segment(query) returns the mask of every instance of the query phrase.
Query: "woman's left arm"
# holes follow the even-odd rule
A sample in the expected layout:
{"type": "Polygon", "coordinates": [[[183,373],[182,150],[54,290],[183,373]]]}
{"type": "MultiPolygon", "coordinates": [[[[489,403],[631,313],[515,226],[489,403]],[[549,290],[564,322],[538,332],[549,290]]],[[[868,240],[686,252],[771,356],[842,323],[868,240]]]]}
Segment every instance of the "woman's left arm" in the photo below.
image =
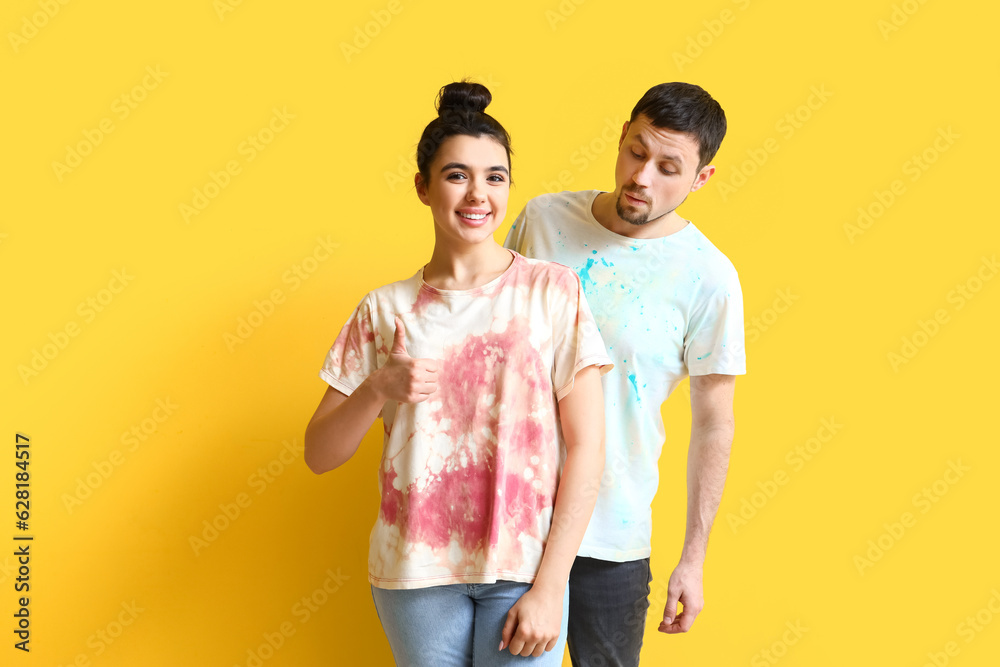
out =
{"type": "Polygon", "coordinates": [[[500,650],[507,646],[512,654],[538,656],[554,647],[561,629],[562,604],[569,574],[595,506],[605,461],[604,444],[605,436],[603,398],[599,366],[589,366],[576,373],[573,389],[558,402],[559,415],[567,453],[556,496],[551,525],[538,573],[532,586],[509,611],[503,632],[500,650]]]}

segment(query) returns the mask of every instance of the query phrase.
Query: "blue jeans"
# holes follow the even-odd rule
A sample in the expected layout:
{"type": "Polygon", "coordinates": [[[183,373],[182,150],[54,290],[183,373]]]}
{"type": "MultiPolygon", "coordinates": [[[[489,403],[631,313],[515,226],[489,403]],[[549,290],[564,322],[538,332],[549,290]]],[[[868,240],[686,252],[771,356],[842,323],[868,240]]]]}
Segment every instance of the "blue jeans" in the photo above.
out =
{"type": "Polygon", "coordinates": [[[570,596],[568,634],[569,653],[574,667],[637,667],[642,643],[652,576],[648,558],[620,563],[583,557],[576,557],[569,579],[570,596]]]}
{"type": "Polygon", "coordinates": [[[559,640],[554,649],[537,658],[512,655],[506,648],[502,652],[498,650],[508,611],[532,585],[524,583],[499,581],[491,584],[459,584],[435,586],[421,589],[393,590],[371,587],[379,618],[389,642],[398,667],[490,667],[502,665],[530,665],[534,667],[561,666],[565,646],[568,615],[568,588],[563,604],[562,627],[559,640]]]}

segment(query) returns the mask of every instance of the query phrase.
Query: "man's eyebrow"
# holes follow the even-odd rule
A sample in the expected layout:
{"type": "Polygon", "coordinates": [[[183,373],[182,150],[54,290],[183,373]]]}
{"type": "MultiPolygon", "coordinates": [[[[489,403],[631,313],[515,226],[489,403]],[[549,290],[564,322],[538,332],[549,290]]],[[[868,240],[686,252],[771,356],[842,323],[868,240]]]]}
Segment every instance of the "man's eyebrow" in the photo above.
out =
{"type": "MultiPolygon", "coordinates": [[[[468,166],[462,163],[452,162],[445,165],[441,168],[441,173],[450,169],[458,169],[467,171],[471,170],[468,166]]],[[[509,171],[504,165],[496,165],[487,169],[487,171],[491,172],[498,171],[509,175],[509,171]]]]}
{"type": "MultiPolygon", "coordinates": [[[[680,155],[671,153],[662,153],[660,157],[667,160],[681,164],[684,162],[680,155]]],[[[649,152],[649,147],[641,135],[637,134],[636,139],[643,147],[645,149],[649,152]]]]}

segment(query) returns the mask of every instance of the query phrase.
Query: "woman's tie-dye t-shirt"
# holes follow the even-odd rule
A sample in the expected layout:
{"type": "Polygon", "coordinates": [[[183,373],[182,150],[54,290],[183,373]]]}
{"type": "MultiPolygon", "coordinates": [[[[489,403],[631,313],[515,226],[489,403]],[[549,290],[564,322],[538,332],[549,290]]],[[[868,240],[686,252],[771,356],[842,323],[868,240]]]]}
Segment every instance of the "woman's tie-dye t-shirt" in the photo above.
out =
{"type": "Polygon", "coordinates": [[[469,290],[439,290],[423,282],[421,270],[411,278],[371,291],[360,303],[331,348],[319,376],[333,387],[349,396],[368,375],[385,364],[394,340],[396,315],[404,322],[407,355],[414,358],[431,358],[441,361],[437,392],[418,404],[387,402],[382,411],[385,435],[378,477],[381,503],[370,541],[369,579],[376,588],[402,589],[459,583],[492,583],[498,580],[533,582],[548,533],[564,452],[556,402],[570,391],[577,371],[594,364],[610,371],[611,364],[584,296],[578,275],[562,265],[526,258],[514,252],[511,266],[487,285],[469,290]]]}

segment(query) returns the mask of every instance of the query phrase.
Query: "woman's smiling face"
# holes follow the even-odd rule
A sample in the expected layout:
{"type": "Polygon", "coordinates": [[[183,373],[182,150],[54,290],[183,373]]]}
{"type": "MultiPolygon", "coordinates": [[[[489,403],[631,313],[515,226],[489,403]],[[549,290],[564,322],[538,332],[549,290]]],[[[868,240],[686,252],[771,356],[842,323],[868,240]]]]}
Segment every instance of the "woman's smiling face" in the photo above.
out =
{"type": "Polygon", "coordinates": [[[418,173],[415,186],[420,200],[431,208],[439,240],[462,245],[477,244],[490,239],[505,217],[510,187],[509,166],[505,148],[488,136],[453,135],[441,144],[430,167],[426,182],[418,173]]]}

